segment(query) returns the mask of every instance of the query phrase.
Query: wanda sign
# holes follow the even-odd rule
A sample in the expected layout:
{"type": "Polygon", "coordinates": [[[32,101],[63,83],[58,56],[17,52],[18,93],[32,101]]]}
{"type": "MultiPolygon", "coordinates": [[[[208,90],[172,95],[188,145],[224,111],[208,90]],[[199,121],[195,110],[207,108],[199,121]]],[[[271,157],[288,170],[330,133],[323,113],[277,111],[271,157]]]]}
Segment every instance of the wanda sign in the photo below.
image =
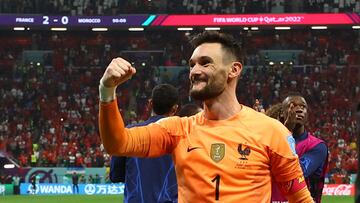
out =
{"type": "Polygon", "coordinates": [[[325,184],[323,190],[323,195],[327,195],[334,196],[334,195],[339,196],[344,196],[348,195],[353,196],[355,195],[355,186],[352,184],[325,184]]]}

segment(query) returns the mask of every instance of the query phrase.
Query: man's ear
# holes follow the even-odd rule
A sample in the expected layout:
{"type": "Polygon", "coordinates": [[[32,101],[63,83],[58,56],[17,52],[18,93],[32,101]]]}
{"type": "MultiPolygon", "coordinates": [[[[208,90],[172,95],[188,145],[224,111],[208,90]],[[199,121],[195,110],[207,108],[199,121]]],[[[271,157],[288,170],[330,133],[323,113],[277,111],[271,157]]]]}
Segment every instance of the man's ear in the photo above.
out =
{"type": "Polygon", "coordinates": [[[173,116],[177,113],[179,105],[178,104],[174,104],[176,105],[173,105],[170,112],[169,111],[169,116],[173,116]]]}
{"type": "Polygon", "coordinates": [[[234,78],[238,77],[241,73],[243,67],[241,63],[239,62],[233,62],[230,70],[229,75],[230,78],[234,78]]]}

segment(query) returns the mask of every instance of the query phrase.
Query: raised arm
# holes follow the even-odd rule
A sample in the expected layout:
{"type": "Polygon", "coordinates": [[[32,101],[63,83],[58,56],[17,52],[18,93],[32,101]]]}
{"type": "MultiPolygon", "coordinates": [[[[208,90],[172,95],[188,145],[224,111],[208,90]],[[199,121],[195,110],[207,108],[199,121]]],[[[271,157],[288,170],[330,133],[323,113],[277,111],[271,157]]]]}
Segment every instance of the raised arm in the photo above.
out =
{"type": "Polygon", "coordinates": [[[154,157],[169,153],[171,153],[176,145],[180,135],[184,134],[182,131],[180,118],[176,117],[172,119],[169,118],[165,121],[144,126],[131,128],[125,128],[123,120],[119,111],[115,95],[115,90],[117,86],[131,78],[136,72],[129,62],[121,58],[116,58],[108,66],[100,82],[99,90],[100,94],[99,119],[99,129],[101,138],[105,149],[110,155],[123,156],[154,157]]]}
{"type": "Polygon", "coordinates": [[[117,105],[115,100],[116,98],[115,92],[117,86],[123,83],[129,79],[136,73],[136,69],[127,61],[121,58],[115,58],[108,66],[105,71],[105,72],[100,81],[99,90],[100,103],[99,112],[99,125],[100,135],[104,146],[106,150],[109,154],[117,154],[121,148],[125,148],[120,144],[127,143],[128,136],[121,116],[117,105]]]}

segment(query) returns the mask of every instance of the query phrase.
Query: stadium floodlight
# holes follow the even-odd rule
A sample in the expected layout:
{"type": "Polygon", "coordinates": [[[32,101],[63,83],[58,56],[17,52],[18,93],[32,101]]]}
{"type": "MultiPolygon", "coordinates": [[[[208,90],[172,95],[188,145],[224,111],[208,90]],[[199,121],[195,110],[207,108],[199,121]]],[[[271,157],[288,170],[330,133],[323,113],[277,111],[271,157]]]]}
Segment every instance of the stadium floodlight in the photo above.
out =
{"type": "Polygon", "coordinates": [[[52,30],[50,31],[67,31],[67,28],[65,28],[57,27],[58,28],[55,27],[50,29],[52,30]]]}
{"type": "Polygon", "coordinates": [[[108,31],[108,28],[92,28],[92,31],[96,31],[94,32],[99,31],[108,31]]]}
{"type": "Polygon", "coordinates": [[[251,27],[251,30],[259,30],[259,28],[257,27],[251,27]]]}
{"type": "Polygon", "coordinates": [[[248,27],[244,27],[243,30],[249,30],[249,28],[248,27]]]}
{"type": "Polygon", "coordinates": [[[191,31],[194,29],[191,27],[180,27],[176,29],[179,31],[191,31]]]}
{"type": "Polygon", "coordinates": [[[360,29],[360,26],[352,26],[352,29],[360,29]]]}
{"type": "Polygon", "coordinates": [[[292,28],[290,27],[275,27],[275,30],[289,30],[292,28]]]}
{"type": "Polygon", "coordinates": [[[25,29],[25,27],[14,27],[13,30],[16,31],[24,31],[25,29]]]}
{"type": "Polygon", "coordinates": [[[327,28],[327,26],[312,26],[311,29],[318,30],[328,29],[327,28]]]}
{"type": "Polygon", "coordinates": [[[144,31],[144,28],[140,27],[131,27],[133,28],[128,28],[129,31],[144,31]]]}
{"type": "Polygon", "coordinates": [[[205,30],[221,30],[221,28],[219,27],[205,27],[205,30]]]}
{"type": "Polygon", "coordinates": [[[15,168],[15,165],[13,164],[5,164],[4,167],[6,169],[10,169],[15,168]]]}

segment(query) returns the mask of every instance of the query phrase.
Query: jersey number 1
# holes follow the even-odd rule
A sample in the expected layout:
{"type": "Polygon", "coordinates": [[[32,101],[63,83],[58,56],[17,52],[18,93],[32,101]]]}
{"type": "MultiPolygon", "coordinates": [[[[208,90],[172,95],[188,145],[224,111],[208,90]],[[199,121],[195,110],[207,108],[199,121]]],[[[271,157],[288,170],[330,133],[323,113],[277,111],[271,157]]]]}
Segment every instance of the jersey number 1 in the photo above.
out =
{"type": "Polygon", "coordinates": [[[216,175],[216,176],[212,181],[213,183],[214,181],[216,185],[215,192],[215,200],[219,200],[219,194],[220,180],[220,175],[216,175]]]}

